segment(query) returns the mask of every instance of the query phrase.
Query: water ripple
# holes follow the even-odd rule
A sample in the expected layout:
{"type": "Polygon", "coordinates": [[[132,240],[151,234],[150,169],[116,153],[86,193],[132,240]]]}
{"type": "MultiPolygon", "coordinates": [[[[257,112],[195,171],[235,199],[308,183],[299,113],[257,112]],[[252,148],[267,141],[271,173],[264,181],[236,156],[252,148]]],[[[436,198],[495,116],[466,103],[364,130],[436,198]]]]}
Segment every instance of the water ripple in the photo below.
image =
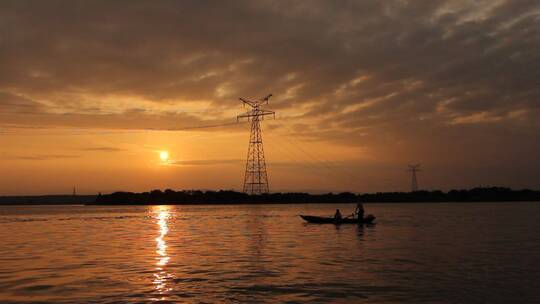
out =
{"type": "MultiPolygon", "coordinates": [[[[298,213],[332,214],[336,205],[200,206],[163,206],[137,207],[69,206],[48,208],[33,206],[0,209],[0,301],[4,303],[219,303],[227,302],[296,303],[404,303],[468,303],[472,302],[499,303],[511,302],[540,303],[535,283],[540,277],[540,246],[538,239],[540,209],[538,205],[523,203],[515,206],[502,204],[468,204],[466,209],[457,205],[387,204],[365,206],[378,216],[377,225],[368,227],[320,225],[306,225],[297,217],[298,213]]],[[[354,209],[352,205],[342,205],[341,210],[354,209]]]]}

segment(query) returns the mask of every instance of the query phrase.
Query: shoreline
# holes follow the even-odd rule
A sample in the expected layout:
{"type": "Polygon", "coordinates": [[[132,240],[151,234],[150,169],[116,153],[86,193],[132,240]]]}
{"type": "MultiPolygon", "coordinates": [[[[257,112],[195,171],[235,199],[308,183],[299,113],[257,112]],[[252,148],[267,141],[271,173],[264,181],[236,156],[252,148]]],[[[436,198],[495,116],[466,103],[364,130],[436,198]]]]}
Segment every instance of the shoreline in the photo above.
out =
{"type": "Polygon", "coordinates": [[[314,194],[297,192],[285,193],[272,193],[257,195],[250,195],[245,193],[227,190],[212,191],[190,190],[175,191],[168,189],[164,191],[158,190],[138,193],[130,192],[118,192],[102,195],[52,195],[30,196],[0,196],[0,205],[120,205],[222,205],[277,204],[331,204],[366,203],[451,203],[514,202],[540,202],[540,190],[515,190],[499,187],[491,187],[489,188],[476,188],[465,190],[451,190],[447,192],[439,191],[391,192],[366,193],[360,194],[348,192],[336,193],[314,194]]]}

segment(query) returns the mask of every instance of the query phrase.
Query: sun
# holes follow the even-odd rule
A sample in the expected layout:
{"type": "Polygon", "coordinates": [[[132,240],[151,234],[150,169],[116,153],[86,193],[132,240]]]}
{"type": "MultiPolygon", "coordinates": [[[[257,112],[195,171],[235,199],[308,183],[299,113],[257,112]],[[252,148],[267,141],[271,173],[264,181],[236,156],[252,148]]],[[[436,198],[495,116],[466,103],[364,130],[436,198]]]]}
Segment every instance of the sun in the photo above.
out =
{"type": "Polygon", "coordinates": [[[167,162],[169,159],[169,152],[167,151],[160,151],[159,154],[159,156],[162,162],[167,162]]]}

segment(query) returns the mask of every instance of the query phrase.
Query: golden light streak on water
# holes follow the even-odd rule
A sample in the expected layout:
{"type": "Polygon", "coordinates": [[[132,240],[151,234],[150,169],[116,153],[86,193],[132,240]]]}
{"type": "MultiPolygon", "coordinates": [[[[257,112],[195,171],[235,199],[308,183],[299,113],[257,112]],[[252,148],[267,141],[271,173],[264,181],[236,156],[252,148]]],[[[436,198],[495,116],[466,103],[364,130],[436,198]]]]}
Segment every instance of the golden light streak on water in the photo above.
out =
{"type": "MultiPolygon", "coordinates": [[[[153,283],[157,291],[163,296],[172,289],[167,286],[167,282],[173,276],[166,271],[166,266],[171,258],[167,253],[167,246],[165,238],[169,230],[168,225],[168,221],[171,215],[169,210],[170,206],[156,206],[153,211],[155,214],[156,223],[158,227],[159,236],[155,239],[156,243],[156,251],[157,255],[156,260],[156,265],[153,283]]],[[[163,297],[159,300],[165,300],[165,297],[163,297]]]]}

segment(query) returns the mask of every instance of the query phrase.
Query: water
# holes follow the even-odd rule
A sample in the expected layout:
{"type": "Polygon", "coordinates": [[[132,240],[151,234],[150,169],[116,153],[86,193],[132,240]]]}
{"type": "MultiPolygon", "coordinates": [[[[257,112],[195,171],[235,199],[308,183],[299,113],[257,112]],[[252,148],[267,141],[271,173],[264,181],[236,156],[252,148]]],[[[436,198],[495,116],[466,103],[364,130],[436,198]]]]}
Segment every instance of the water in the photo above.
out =
{"type": "Polygon", "coordinates": [[[233,302],[348,303],[540,303],[540,203],[490,203],[486,204],[365,204],[367,212],[377,215],[376,226],[366,227],[304,224],[297,214],[331,215],[337,206],[343,211],[353,211],[354,205],[151,206],[40,206],[0,207],[0,303],[146,303],[150,302],[213,303],[233,302]]]}

